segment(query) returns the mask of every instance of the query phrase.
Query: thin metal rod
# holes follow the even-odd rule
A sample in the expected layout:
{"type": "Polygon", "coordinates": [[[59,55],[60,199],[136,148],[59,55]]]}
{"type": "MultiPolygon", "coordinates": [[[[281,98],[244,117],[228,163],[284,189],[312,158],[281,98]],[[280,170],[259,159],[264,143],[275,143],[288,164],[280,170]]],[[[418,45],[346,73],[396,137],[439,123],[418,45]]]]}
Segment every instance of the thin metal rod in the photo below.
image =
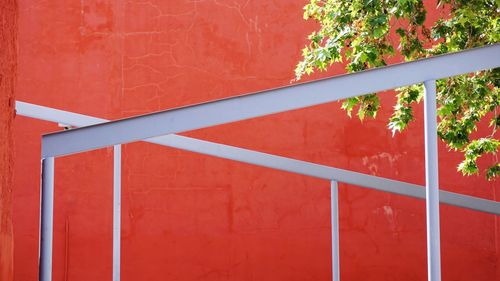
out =
{"type": "Polygon", "coordinates": [[[91,126],[44,135],[42,139],[42,156],[60,156],[120,144],[146,139],[152,137],[188,131],[283,112],[331,102],[342,99],[419,83],[428,80],[434,80],[500,66],[500,61],[491,58],[500,57],[500,44],[442,55],[416,61],[397,64],[311,82],[294,85],[215,101],[162,111],[91,126]]]}
{"type": "Polygon", "coordinates": [[[39,281],[52,281],[52,262],[53,240],[53,219],[54,197],[54,157],[49,157],[42,160],[41,175],[41,198],[40,233],[40,244],[39,267],[39,281]]]}
{"type": "MultiPolygon", "coordinates": [[[[425,188],[420,185],[382,178],[304,161],[284,157],[236,147],[173,134],[149,139],[144,141],[156,144],[221,158],[280,170],[327,180],[334,178],[341,182],[354,185],[421,199],[425,199],[425,188]]],[[[16,108],[17,114],[38,119],[66,124],[79,127],[108,122],[108,120],[22,102],[16,101],[16,108]]],[[[440,202],[450,205],[488,213],[500,215],[500,203],[486,199],[440,190],[440,202]]]]}
{"type": "Polygon", "coordinates": [[[339,217],[338,194],[338,183],[332,179],[331,184],[331,227],[332,249],[332,281],[340,281],[339,252],[339,217]]]}
{"type": "Polygon", "coordinates": [[[114,155],[113,178],[113,277],[113,281],[120,281],[120,269],[121,247],[121,145],[114,145],[114,155]]]}
{"type": "Polygon", "coordinates": [[[437,127],[436,104],[436,82],[433,80],[424,82],[425,90],[424,98],[425,138],[425,159],[426,181],[426,214],[427,236],[428,275],[428,281],[441,281],[440,244],[439,199],[438,161],[437,127]]]}

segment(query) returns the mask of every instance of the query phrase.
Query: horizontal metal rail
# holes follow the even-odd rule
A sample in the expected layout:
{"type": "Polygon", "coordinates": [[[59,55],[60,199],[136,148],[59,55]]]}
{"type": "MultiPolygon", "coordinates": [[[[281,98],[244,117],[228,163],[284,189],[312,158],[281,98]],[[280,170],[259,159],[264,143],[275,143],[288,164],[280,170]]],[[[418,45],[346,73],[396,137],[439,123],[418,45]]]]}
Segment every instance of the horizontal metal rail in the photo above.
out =
{"type": "Polygon", "coordinates": [[[187,131],[288,111],[321,104],[374,92],[382,91],[415,84],[430,80],[435,80],[482,70],[495,68],[500,66],[500,43],[489,46],[448,54],[433,57],[412,62],[403,63],[296,85],[194,105],[173,109],[86,127],[45,135],[42,139],[42,157],[47,157],[64,155],[136,141],[158,136],[187,131]]]}
{"type": "MultiPolygon", "coordinates": [[[[425,190],[424,186],[364,174],[313,163],[255,151],[172,134],[145,140],[147,142],[217,157],[275,169],[313,177],[328,180],[332,180],[363,187],[421,199],[425,199],[425,190]]],[[[25,116],[65,124],[77,127],[87,126],[107,122],[107,120],[50,108],[17,101],[16,106],[17,114],[25,116]]],[[[451,205],[493,214],[500,215],[500,202],[440,190],[440,202],[451,205]]]]}

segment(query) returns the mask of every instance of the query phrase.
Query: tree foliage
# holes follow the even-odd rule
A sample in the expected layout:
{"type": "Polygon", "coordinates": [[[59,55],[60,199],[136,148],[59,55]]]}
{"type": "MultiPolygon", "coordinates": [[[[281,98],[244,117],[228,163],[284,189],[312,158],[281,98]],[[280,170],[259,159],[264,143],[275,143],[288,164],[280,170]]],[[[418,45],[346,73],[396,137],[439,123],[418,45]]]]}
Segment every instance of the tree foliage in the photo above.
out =
{"type": "MultiPolygon", "coordinates": [[[[304,8],[304,20],[316,20],[320,27],[309,35],[309,42],[302,51],[302,60],[297,65],[295,71],[296,80],[317,70],[323,71],[334,64],[346,62],[346,71],[353,72],[386,65],[388,58],[401,54],[407,61],[496,43],[500,41],[500,0],[441,0],[437,2],[438,12],[445,16],[432,24],[426,23],[426,8],[423,0],[311,0],[304,8]]],[[[462,151],[465,158],[458,168],[464,175],[478,174],[477,158],[489,153],[495,155],[495,159],[486,170],[486,177],[490,180],[500,175],[500,165],[496,157],[500,143],[495,137],[496,130],[500,125],[499,105],[500,101],[500,68],[494,69],[437,81],[438,124],[438,136],[447,144],[450,149],[462,151]],[[473,140],[471,134],[477,130],[478,123],[486,118],[490,119],[491,134],[473,140]]],[[[397,89],[397,101],[387,127],[394,133],[403,131],[414,119],[413,106],[423,98],[423,88],[421,84],[397,89]]],[[[375,118],[380,106],[378,95],[375,93],[347,99],[341,105],[350,117],[354,111],[361,120],[367,117],[375,118]]]]}

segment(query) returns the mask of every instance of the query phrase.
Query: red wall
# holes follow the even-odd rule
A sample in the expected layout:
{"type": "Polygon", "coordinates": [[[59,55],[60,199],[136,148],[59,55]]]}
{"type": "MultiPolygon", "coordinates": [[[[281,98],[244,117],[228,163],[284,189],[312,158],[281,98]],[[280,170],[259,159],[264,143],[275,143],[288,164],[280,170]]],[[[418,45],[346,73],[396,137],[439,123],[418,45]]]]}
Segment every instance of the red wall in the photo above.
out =
{"type": "MultiPolygon", "coordinates": [[[[20,48],[18,100],[106,118],[117,118],[227,97],[289,84],[306,37],[314,26],[301,20],[304,0],[242,1],[217,0],[213,1],[48,1],[20,0],[19,44],[20,48]]],[[[122,249],[122,280],[287,280],[331,280],[329,182],[144,143],[134,143],[124,146],[123,175],[122,249]]],[[[185,135],[419,184],[424,184],[422,108],[418,107],[416,121],[408,131],[393,138],[385,126],[395,98],[392,92],[381,95],[385,106],[377,120],[349,119],[335,103],[192,132],[185,135]]],[[[425,206],[423,201],[342,184],[340,188],[341,274],[345,280],[426,280],[425,206]]],[[[56,160],[56,187],[54,253],[54,280],[111,280],[112,267],[112,149],[93,151],[56,160]]],[[[16,123],[16,165],[14,199],[15,281],[35,280],[37,275],[40,134],[61,129],[54,124],[18,117],[16,123]]],[[[443,280],[498,280],[500,275],[498,253],[498,224],[496,216],[442,205],[441,218],[443,280]]],[[[490,199],[500,190],[499,183],[488,183],[480,177],[462,178],[455,170],[461,156],[448,150],[440,143],[440,182],[445,189],[490,199]]],[[[340,67],[327,75],[342,73],[340,67]]]]}
{"type": "Polygon", "coordinates": [[[12,219],[13,215],[12,194],[14,162],[13,139],[13,127],[15,111],[15,89],[17,78],[17,46],[18,48],[17,35],[18,9],[16,0],[4,0],[0,2],[0,280],[12,280],[13,276],[13,263],[14,251],[13,246],[14,240],[12,219]]]}

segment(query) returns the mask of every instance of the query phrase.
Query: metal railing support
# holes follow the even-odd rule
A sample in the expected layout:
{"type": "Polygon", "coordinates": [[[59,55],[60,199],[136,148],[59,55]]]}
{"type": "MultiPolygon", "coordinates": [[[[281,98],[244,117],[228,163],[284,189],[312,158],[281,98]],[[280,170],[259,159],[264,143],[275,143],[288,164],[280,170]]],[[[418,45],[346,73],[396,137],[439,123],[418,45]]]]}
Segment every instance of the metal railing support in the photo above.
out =
{"type": "Polygon", "coordinates": [[[332,281],[340,281],[339,253],[339,219],[338,196],[338,185],[337,181],[333,180],[331,182],[331,227],[332,249],[332,281]]]}
{"type": "Polygon", "coordinates": [[[39,281],[52,281],[52,262],[53,240],[53,219],[54,197],[54,157],[49,157],[41,160],[41,205],[40,228],[40,241],[39,264],[39,281]]]}
{"type": "Polygon", "coordinates": [[[66,155],[145,139],[153,137],[177,133],[219,125],[322,104],[343,99],[415,84],[427,80],[435,80],[487,69],[498,67],[499,61],[491,58],[500,57],[500,44],[497,44],[454,53],[441,55],[415,61],[387,66],[300,84],[234,97],[127,118],[106,123],[48,134],[42,136],[42,155],[46,157],[66,155]]]}
{"type": "MultiPolygon", "coordinates": [[[[237,147],[188,137],[174,134],[143,140],[151,143],[221,158],[299,174],[327,180],[335,179],[340,182],[411,197],[425,200],[426,195],[425,186],[378,177],[318,164],[237,147]]],[[[24,116],[47,121],[66,124],[77,127],[87,126],[110,121],[108,120],[94,117],[17,101],[16,106],[17,114],[24,116]]],[[[493,214],[500,215],[500,203],[491,200],[440,190],[440,202],[454,206],[493,214]]]]}
{"type": "MultiPolygon", "coordinates": [[[[40,241],[40,281],[52,281],[52,256],[54,189],[54,157],[115,145],[114,158],[113,280],[119,280],[120,262],[120,174],[121,144],[141,140],[214,156],[281,170],[331,180],[332,196],[332,259],[334,281],[339,279],[338,252],[338,192],[336,179],[346,183],[418,198],[426,198],[426,208],[428,269],[428,281],[441,281],[440,262],[440,239],[439,210],[440,194],[444,203],[494,214],[500,214],[500,202],[439,190],[436,101],[436,84],[434,80],[497,67],[499,62],[490,58],[500,55],[500,43],[490,46],[389,66],[271,90],[147,114],[105,123],[106,120],[60,111],[50,111],[51,119],[68,118],[75,122],[93,123],[81,128],[43,135],[42,140],[42,159],[40,241]],[[307,162],[220,144],[179,136],[173,134],[317,105],[342,99],[419,83],[424,80],[425,90],[424,100],[425,126],[425,153],[426,187],[424,191],[417,185],[372,176],[307,162]]],[[[35,109],[26,116],[44,115],[47,108],[19,103],[15,106],[35,109]]]]}
{"type": "Polygon", "coordinates": [[[113,268],[112,281],[120,281],[120,269],[121,247],[121,145],[114,145],[114,155],[113,178],[113,268]]]}
{"type": "Polygon", "coordinates": [[[440,245],[440,233],[439,210],[439,191],[438,168],[438,154],[437,131],[436,98],[436,80],[424,81],[425,93],[424,93],[425,147],[426,195],[426,223],[427,233],[428,281],[441,281],[440,245]]]}

